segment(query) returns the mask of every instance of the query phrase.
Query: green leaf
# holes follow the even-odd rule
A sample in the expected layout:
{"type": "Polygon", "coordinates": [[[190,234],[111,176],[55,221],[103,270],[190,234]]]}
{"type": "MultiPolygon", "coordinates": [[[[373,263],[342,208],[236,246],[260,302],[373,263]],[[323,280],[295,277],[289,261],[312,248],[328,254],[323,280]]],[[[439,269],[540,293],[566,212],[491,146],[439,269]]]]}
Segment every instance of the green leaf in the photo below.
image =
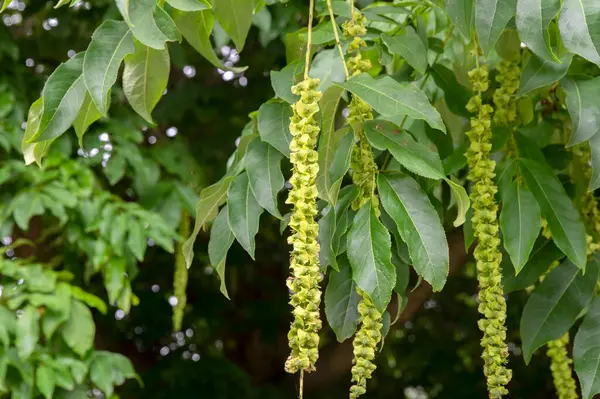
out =
{"type": "Polygon", "coordinates": [[[502,231],[504,246],[509,254],[517,274],[520,272],[527,262],[542,225],[541,212],[540,208],[533,194],[526,188],[514,181],[512,181],[506,188],[501,187],[502,203],[502,209],[500,215],[500,226],[502,231]]]}
{"type": "Polygon", "coordinates": [[[88,293],[84,291],[80,288],[76,286],[71,286],[71,293],[74,298],[84,303],[88,306],[97,309],[101,313],[105,315],[107,312],[107,307],[105,303],[98,297],[92,294],[88,293]]]}
{"type": "Polygon", "coordinates": [[[589,144],[591,152],[592,175],[589,187],[589,190],[593,191],[600,188],[600,135],[596,134],[589,140],[589,144]]]}
{"type": "Polygon", "coordinates": [[[427,49],[416,32],[412,27],[408,26],[399,35],[391,36],[384,34],[381,37],[383,42],[386,46],[391,54],[399,55],[402,58],[421,75],[424,75],[428,67],[427,56],[427,49]]]}
{"type": "Polygon", "coordinates": [[[123,74],[123,90],[128,101],[133,109],[149,123],[153,123],[151,114],[154,108],[162,96],[167,86],[170,70],[170,59],[168,49],[158,50],[154,49],[136,41],[135,44],[135,54],[125,57],[125,66],[123,74]]]}
{"type": "Polygon", "coordinates": [[[133,1],[125,0],[117,1],[117,5],[124,19],[130,27],[133,34],[136,39],[145,45],[156,50],[164,50],[166,41],[174,41],[168,34],[170,29],[160,29],[167,27],[158,25],[159,20],[155,18],[154,12],[159,8],[156,4],[156,0],[137,0],[133,1]]]}
{"type": "Polygon", "coordinates": [[[245,165],[251,189],[258,203],[270,213],[274,216],[280,219],[282,218],[277,206],[277,196],[284,186],[285,180],[281,170],[281,162],[283,155],[270,145],[258,140],[253,140],[249,145],[245,158],[245,165]]]}
{"type": "Polygon", "coordinates": [[[41,197],[39,193],[29,192],[23,192],[18,194],[16,198],[14,198],[11,205],[14,209],[13,216],[17,225],[21,230],[26,231],[29,229],[29,222],[32,217],[38,215],[43,215],[44,213],[41,197]]]}
{"type": "MultiPolygon", "coordinates": [[[[93,101],[92,98],[87,91],[81,108],[73,124],[76,134],[78,138],[79,146],[83,149],[83,137],[90,125],[91,125],[95,122],[102,117],[102,113],[98,110],[93,101]]],[[[110,94],[107,94],[107,101],[106,108],[107,110],[109,105],[108,102],[110,99],[110,94]]]]}
{"type": "Polygon", "coordinates": [[[527,47],[542,59],[552,62],[561,62],[554,53],[551,44],[549,29],[550,24],[555,17],[559,14],[561,7],[561,0],[517,0],[516,25],[520,40],[525,43],[527,47]]]}
{"type": "Polygon", "coordinates": [[[342,134],[341,131],[336,131],[336,120],[338,107],[341,100],[343,89],[337,86],[333,86],[325,91],[319,105],[321,112],[321,129],[318,147],[318,152],[319,170],[316,182],[320,197],[334,204],[337,199],[337,192],[334,200],[329,197],[329,190],[333,184],[329,169],[333,161],[337,146],[342,134]]]}
{"type": "Polygon", "coordinates": [[[81,302],[73,300],[71,310],[71,314],[69,319],[61,329],[62,336],[69,347],[76,353],[81,356],[84,356],[93,346],[95,334],[95,326],[92,314],[88,308],[81,302]]]}
{"type": "Polygon", "coordinates": [[[463,225],[466,221],[466,216],[469,210],[470,206],[470,201],[465,189],[465,188],[451,180],[446,178],[445,180],[449,186],[451,190],[452,196],[457,205],[457,216],[453,224],[456,227],[463,225]]]}
{"type": "Polygon", "coordinates": [[[42,329],[44,336],[48,339],[50,339],[59,326],[66,321],[67,321],[71,312],[71,287],[65,283],[59,283],[56,288],[55,296],[57,305],[54,309],[49,307],[46,310],[42,318],[42,329]]]}
{"type": "Polygon", "coordinates": [[[562,41],[565,47],[569,52],[577,54],[591,62],[600,65],[600,28],[597,21],[600,17],[600,9],[596,0],[563,0],[558,24],[562,41]]]}
{"type": "Polygon", "coordinates": [[[430,70],[431,75],[434,79],[436,85],[444,91],[445,102],[452,113],[461,116],[470,117],[470,113],[466,110],[466,106],[469,100],[473,95],[471,91],[461,84],[458,81],[454,72],[448,68],[440,64],[434,64],[430,70]]]}
{"type": "Polygon", "coordinates": [[[445,179],[443,166],[438,154],[432,151],[427,147],[416,142],[411,135],[403,131],[398,131],[392,124],[378,120],[368,121],[365,125],[365,134],[370,143],[377,149],[382,150],[389,150],[393,157],[408,170],[416,174],[432,179],[445,179]]]}
{"type": "Polygon", "coordinates": [[[356,283],[373,301],[375,307],[381,312],[385,310],[391,299],[391,294],[396,282],[395,268],[391,262],[391,241],[389,233],[378,219],[375,210],[369,202],[357,212],[347,238],[347,251],[352,271],[353,279],[356,283]]]}
{"type": "Polygon", "coordinates": [[[120,296],[125,284],[125,276],[127,265],[125,258],[113,257],[109,261],[105,266],[103,271],[104,279],[104,283],[108,296],[108,302],[113,305],[116,303],[120,296]]]}
{"type": "Polygon", "coordinates": [[[350,167],[351,159],[355,138],[354,133],[348,129],[342,130],[343,134],[337,143],[337,147],[334,154],[332,162],[329,166],[328,174],[331,181],[331,187],[329,187],[327,194],[332,204],[336,204],[343,179],[350,167]]]}
{"type": "Polygon", "coordinates": [[[237,240],[253,259],[255,251],[255,237],[259,228],[259,220],[264,210],[257,201],[254,196],[251,189],[247,173],[241,173],[232,183],[228,193],[228,217],[229,225],[233,233],[237,240]]]}
{"type": "Polygon", "coordinates": [[[110,242],[117,255],[122,256],[123,252],[124,245],[123,244],[130,217],[127,213],[120,213],[114,220],[112,224],[112,228],[110,232],[110,242]]]}
{"type": "Polygon", "coordinates": [[[147,241],[144,232],[144,227],[140,221],[134,219],[129,221],[128,226],[128,232],[127,245],[130,250],[134,255],[138,261],[143,262],[144,256],[147,246],[147,241]]]}
{"type": "MultiPolygon", "coordinates": [[[[236,73],[240,73],[247,69],[247,67],[228,67],[224,65],[214,52],[212,45],[210,41],[210,37],[214,24],[214,16],[212,10],[201,10],[203,11],[190,12],[174,11],[173,18],[178,29],[189,44],[208,61],[214,66],[223,70],[228,70],[236,73]]],[[[185,0],[176,0],[180,2],[185,0]]]]}
{"type": "Polygon", "coordinates": [[[54,372],[51,368],[43,364],[37,367],[35,379],[36,379],[36,386],[42,395],[47,399],[51,399],[55,388],[55,379],[54,372]]]}
{"type": "Polygon", "coordinates": [[[312,61],[309,73],[310,78],[318,78],[320,81],[319,90],[324,93],[334,83],[342,83],[346,78],[343,63],[339,53],[337,49],[331,49],[329,50],[324,50],[318,53],[317,54],[312,61]]]}
{"type": "Polygon", "coordinates": [[[358,310],[358,304],[360,300],[356,287],[356,283],[352,280],[352,270],[346,256],[341,256],[337,262],[339,266],[339,272],[332,272],[325,293],[325,312],[327,320],[332,329],[336,335],[338,342],[342,342],[351,337],[355,333],[360,317],[358,310]]]}
{"type": "Polygon", "coordinates": [[[380,174],[378,178],[378,187],[382,203],[386,211],[395,222],[404,242],[408,245],[409,254],[416,272],[432,285],[434,291],[441,291],[445,284],[449,271],[449,250],[444,230],[436,210],[431,204],[427,195],[413,179],[403,174],[394,173],[392,174],[380,174]]]}
{"type": "Polygon", "coordinates": [[[43,106],[43,111],[40,119],[40,123],[37,131],[28,142],[36,142],[45,141],[59,136],[65,132],[74,122],[85,98],[86,90],[82,75],[84,53],[79,53],[68,61],[60,65],[50,76],[47,81],[42,92],[43,106]]]}
{"type": "Polygon", "coordinates": [[[405,115],[411,118],[424,120],[433,128],[446,132],[445,127],[440,114],[430,103],[426,95],[412,83],[400,83],[389,76],[383,76],[382,78],[376,79],[367,74],[360,74],[339,85],[348,90],[360,98],[372,107],[384,117],[399,125],[401,120],[405,115]]]}
{"type": "Polygon", "coordinates": [[[106,397],[111,397],[114,390],[113,386],[122,385],[126,379],[137,377],[132,364],[128,358],[120,354],[102,351],[98,351],[94,353],[90,363],[90,380],[104,393],[106,397]]]}
{"type": "Polygon", "coordinates": [[[596,394],[600,393],[600,345],[598,341],[598,337],[600,333],[600,298],[596,298],[592,303],[575,337],[573,349],[574,367],[579,379],[581,387],[583,399],[592,399],[596,394]]]}
{"type": "Polygon", "coordinates": [[[20,358],[24,359],[28,359],[35,350],[40,336],[40,330],[39,323],[40,315],[38,311],[35,307],[29,305],[24,308],[21,316],[17,319],[15,332],[16,340],[15,344],[20,358]]]}
{"type": "Polygon", "coordinates": [[[471,36],[474,12],[474,5],[473,0],[444,0],[445,9],[451,22],[459,31],[464,37],[470,40],[471,36]]]}
{"type": "Polygon", "coordinates": [[[270,75],[272,86],[277,97],[290,104],[295,103],[300,97],[291,92],[291,87],[296,84],[302,79],[304,67],[304,60],[299,60],[289,64],[280,71],[271,71],[270,75]]]}
{"type": "Polygon", "coordinates": [[[126,55],[134,53],[136,49],[131,31],[126,22],[121,21],[107,20],[100,25],[93,34],[90,44],[85,53],[83,68],[83,76],[85,84],[97,110],[103,115],[107,113],[110,100],[108,97],[110,90],[116,81],[120,66],[126,55]]]}
{"type": "Polygon", "coordinates": [[[238,52],[243,51],[247,36],[251,26],[254,8],[254,4],[253,0],[212,0],[214,13],[217,20],[221,26],[225,31],[230,36],[234,43],[238,52]]]}
{"type": "Polygon", "coordinates": [[[11,4],[12,0],[3,0],[0,7],[0,13],[1,13],[11,4]]]}
{"type": "Polygon", "coordinates": [[[39,143],[30,143],[31,139],[35,136],[38,131],[43,111],[43,99],[39,97],[30,107],[27,120],[26,127],[22,141],[21,147],[24,157],[25,164],[28,165],[35,161],[35,150],[39,143]]]}
{"type": "Polygon", "coordinates": [[[289,128],[290,120],[292,116],[292,110],[288,103],[278,102],[268,102],[264,104],[259,108],[257,117],[258,125],[258,129],[261,140],[271,145],[288,158],[290,154],[289,146],[291,142],[292,138],[289,128]]]}
{"type": "Polygon", "coordinates": [[[573,56],[572,54],[564,54],[560,59],[561,63],[560,64],[542,59],[533,54],[532,54],[522,71],[520,79],[519,96],[522,96],[536,89],[552,84],[565,76],[571,64],[573,56]]]}
{"type": "Polygon", "coordinates": [[[234,177],[230,176],[225,178],[211,186],[204,189],[200,195],[200,198],[196,207],[196,213],[194,230],[191,235],[183,245],[183,252],[186,260],[186,264],[188,268],[190,267],[194,256],[193,247],[197,236],[201,228],[206,224],[214,220],[218,214],[218,209],[226,200],[229,188],[234,177]]]}
{"type": "Polygon", "coordinates": [[[563,79],[561,82],[566,94],[566,104],[572,120],[572,133],[566,146],[572,146],[583,142],[589,139],[595,135],[600,131],[600,105],[596,102],[600,95],[600,77],[589,80],[581,80],[563,79]]]}
{"type": "Polygon", "coordinates": [[[540,285],[531,295],[523,310],[520,327],[524,359],[527,365],[531,359],[533,352],[548,342],[560,338],[572,327],[578,316],[591,301],[598,278],[600,268],[597,261],[590,263],[585,274],[574,265],[568,262],[563,263],[552,270],[540,285]]]}
{"type": "Polygon", "coordinates": [[[581,269],[585,269],[586,261],[586,232],[580,215],[558,179],[548,168],[534,161],[521,158],[520,163],[520,169],[527,185],[540,206],[543,216],[547,219],[550,232],[555,243],[568,257],[571,261],[581,269]]]}
{"type": "Polygon", "coordinates": [[[510,20],[515,16],[517,0],[475,0],[475,26],[480,45],[483,51],[486,58],[494,48],[496,43],[510,20]]]}
{"type": "Polygon", "coordinates": [[[167,3],[176,9],[184,11],[199,11],[212,8],[208,0],[167,0],[167,3]]]}
{"type": "MultiPolygon", "coordinates": [[[[503,267],[503,282],[505,294],[523,289],[535,284],[539,279],[550,267],[553,262],[564,257],[564,255],[556,246],[552,240],[539,239],[532,252],[528,261],[518,275],[515,274],[514,267],[503,267]]],[[[509,258],[505,257],[506,263],[510,263],[509,258]]]]}
{"type": "Polygon", "coordinates": [[[226,256],[234,240],[234,236],[228,223],[228,210],[227,205],[221,209],[212,226],[210,234],[210,240],[208,246],[208,254],[211,265],[216,269],[221,281],[220,291],[229,299],[229,297],[226,286],[225,275],[226,256]]]}
{"type": "Polygon", "coordinates": [[[335,208],[331,205],[328,205],[322,212],[323,215],[318,222],[319,228],[318,240],[320,249],[319,256],[321,270],[325,272],[327,267],[331,265],[334,270],[339,271],[339,267],[336,260],[336,255],[333,249],[333,245],[332,244],[335,236],[336,216],[335,208]]]}

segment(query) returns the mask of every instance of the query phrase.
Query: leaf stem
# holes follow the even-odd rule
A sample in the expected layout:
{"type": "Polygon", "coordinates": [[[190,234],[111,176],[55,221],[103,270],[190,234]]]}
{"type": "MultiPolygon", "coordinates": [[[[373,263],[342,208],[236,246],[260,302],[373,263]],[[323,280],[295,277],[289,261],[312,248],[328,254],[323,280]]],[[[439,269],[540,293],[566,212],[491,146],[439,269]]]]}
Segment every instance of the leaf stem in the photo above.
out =
{"type": "Polygon", "coordinates": [[[344,69],[346,79],[349,79],[350,76],[348,68],[346,64],[345,59],[338,32],[337,25],[331,2],[331,0],[327,0],[327,4],[329,12],[331,22],[337,47],[339,52],[344,69]]]}

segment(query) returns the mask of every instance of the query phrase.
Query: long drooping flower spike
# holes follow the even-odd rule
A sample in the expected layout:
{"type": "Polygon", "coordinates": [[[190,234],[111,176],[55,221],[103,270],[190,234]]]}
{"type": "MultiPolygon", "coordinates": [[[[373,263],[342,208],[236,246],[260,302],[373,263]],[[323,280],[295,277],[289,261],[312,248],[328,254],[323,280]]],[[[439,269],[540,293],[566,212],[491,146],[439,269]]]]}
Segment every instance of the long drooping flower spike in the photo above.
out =
{"type": "MultiPolygon", "coordinates": [[[[469,77],[476,95],[467,103],[467,109],[475,114],[471,119],[471,128],[467,135],[471,142],[466,155],[469,167],[468,179],[474,183],[471,199],[474,212],[472,222],[477,245],[474,254],[477,265],[477,276],[479,284],[479,312],[484,316],[478,323],[483,335],[481,342],[483,349],[484,371],[487,381],[488,392],[491,399],[498,399],[508,393],[506,386],[512,377],[512,372],[506,366],[508,355],[506,340],[506,304],[502,282],[500,242],[497,216],[498,208],[495,198],[497,187],[494,181],[495,162],[490,158],[491,148],[491,115],[494,109],[489,105],[483,104],[482,95],[488,88],[488,75],[487,66],[477,63],[477,67],[469,72],[469,77]]],[[[478,50],[474,53],[477,60],[479,55],[478,50]]]]}
{"type": "Polygon", "coordinates": [[[310,60],[311,37],[314,1],[310,0],[310,7],[306,61],[304,80],[291,88],[292,92],[301,97],[294,105],[290,125],[290,131],[293,137],[290,146],[290,159],[293,166],[293,172],[290,182],[292,187],[286,203],[294,205],[289,225],[292,231],[288,241],[292,246],[290,265],[291,275],[287,283],[291,293],[290,303],[293,307],[293,320],[288,336],[291,352],[285,364],[285,370],[290,373],[301,372],[301,382],[304,370],[308,372],[315,370],[315,364],[318,358],[319,331],[322,325],[319,309],[322,295],[319,285],[321,278],[319,263],[318,225],[314,218],[318,212],[316,203],[317,193],[316,179],[318,170],[318,155],[315,149],[320,129],[316,116],[319,111],[318,103],[323,94],[318,90],[319,80],[308,77],[308,67],[310,60]]]}
{"type": "Polygon", "coordinates": [[[496,81],[501,85],[494,93],[493,100],[495,108],[493,118],[494,122],[498,125],[509,125],[514,123],[517,118],[517,99],[515,95],[519,88],[521,71],[520,58],[512,61],[502,60],[497,68],[499,73],[496,77],[496,81]]]}

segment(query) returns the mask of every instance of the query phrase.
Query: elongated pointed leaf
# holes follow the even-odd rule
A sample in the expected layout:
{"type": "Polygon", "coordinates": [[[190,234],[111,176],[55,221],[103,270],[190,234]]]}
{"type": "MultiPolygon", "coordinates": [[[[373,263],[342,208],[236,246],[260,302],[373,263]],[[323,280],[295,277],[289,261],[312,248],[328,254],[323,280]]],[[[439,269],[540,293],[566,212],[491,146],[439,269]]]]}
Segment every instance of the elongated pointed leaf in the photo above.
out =
{"type": "Polygon", "coordinates": [[[536,89],[553,83],[561,79],[566,75],[573,58],[572,54],[565,54],[560,59],[561,63],[559,64],[555,62],[542,59],[534,55],[531,56],[522,71],[520,81],[519,96],[522,96],[536,89]]]}
{"type": "Polygon", "coordinates": [[[170,71],[170,57],[167,49],[159,50],[146,46],[139,42],[135,42],[135,54],[125,57],[125,66],[123,74],[123,89],[126,97],[133,109],[149,123],[153,123],[151,114],[154,108],[162,96],[167,85],[170,71]]]}
{"type": "Polygon", "coordinates": [[[165,49],[165,43],[171,40],[168,36],[158,25],[154,15],[155,11],[158,7],[155,0],[136,0],[134,1],[126,0],[117,1],[117,5],[124,19],[130,27],[135,38],[146,46],[150,47],[156,50],[161,50],[165,49]]]}
{"type": "Polygon", "coordinates": [[[358,312],[358,305],[360,298],[356,289],[356,284],[352,278],[352,270],[346,256],[342,256],[337,260],[340,267],[339,272],[332,272],[325,294],[325,313],[329,324],[336,335],[338,342],[342,342],[349,338],[355,333],[360,316],[358,312]]]}
{"type": "Polygon", "coordinates": [[[254,196],[251,189],[247,173],[243,173],[236,177],[232,183],[228,193],[228,217],[229,225],[234,235],[237,240],[253,259],[255,251],[255,237],[259,228],[259,219],[264,210],[257,201],[254,196]]]}
{"type": "Polygon", "coordinates": [[[336,260],[336,255],[333,249],[333,242],[335,235],[336,221],[336,214],[335,209],[331,204],[323,210],[323,215],[318,222],[319,228],[318,240],[320,249],[319,256],[321,270],[326,271],[327,267],[331,265],[334,270],[339,271],[339,267],[336,260]]]}
{"type": "Polygon", "coordinates": [[[289,128],[290,120],[292,113],[291,107],[287,104],[282,102],[267,102],[259,108],[257,119],[258,121],[258,130],[262,141],[268,143],[274,147],[289,159],[290,153],[289,146],[291,142],[292,138],[289,128]]]}
{"type": "Polygon", "coordinates": [[[566,146],[572,146],[583,142],[589,139],[595,135],[600,131],[600,106],[597,101],[600,95],[600,77],[589,80],[583,80],[563,79],[561,82],[567,96],[566,99],[567,107],[571,116],[572,122],[572,133],[566,146]]]}
{"type": "Polygon", "coordinates": [[[0,2],[0,13],[1,13],[11,4],[12,0],[2,0],[2,2],[0,2]]]}
{"type": "Polygon", "coordinates": [[[420,276],[432,285],[434,291],[440,291],[445,284],[449,271],[449,252],[445,233],[435,209],[416,181],[406,175],[393,173],[395,174],[380,174],[378,178],[378,187],[382,203],[386,211],[392,218],[396,224],[404,242],[408,245],[409,254],[415,269],[420,276]]]}
{"type": "Polygon", "coordinates": [[[23,313],[17,320],[15,333],[16,337],[16,345],[20,359],[27,359],[34,352],[38,342],[40,334],[40,330],[39,323],[40,315],[37,309],[31,305],[29,305],[24,308],[23,313]]]}
{"type": "Polygon", "coordinates": [[[471,36],[474,12],[474,0],[444,0],[445,8],[446,12],[452,23],[464,37],[470,40],[471,36]]]}
{"type": "Polygon", "coordinates": [[[503,284],[505,293],[508,293],[526,288],[535,284],[544,273],[549,270],[551,263],[564,257],[564,255],[556,246],[552,240],[539,239],[534,248],[527,263],[526,263],[521,272],[517,276],[513,267],[511,267],[509,257],[503,257],[503,262],[507,263],[503,267],[503,284]]]}
{"type": "Polygon", "coordinates": [[[486,58],[494,48],[494,46],[510,20],[515,15],[517,0],[475,0],[475,14],[474,21],[479,43],[486,58]]]}
{"type": "Polygon", "coordinates": [[[291,92],[291,87],[296,84],[301,80],[302,80],[304,67],[304,60],[299,60],[291,63],[286,66],[280,71],[271,71],[270,75],[271,79],[271,83],[276,96],[290,104],[295,103],[300,97],[291,92]]]}
{"type": "Polygon", "coordinates": [[[580,215],[558,179],[547,167],[534,161],[522,158],[520,162],[520,169],[527,185],[533,194],[541,209],[543,216],[547,219],[549,228],[555,243],[578,268],[584,269],[586,264],[586,232],[580,215]]]}
{"type": "Polygon", "coordinates": [[[597,281],[600,268],[598,262],[591,262],[585,274],[578,268],[569,262],[565,262],[552,270],[537,289],[532,293],[523,310],[520,327],[523,351],[525,361],[528,365],[534,351],[551,340],[558,339],[570,329],[580,313],[591,301],[597,281]]]}
{"type": "Polygon", "coordinates": [[[550,35],[548,29],[552,20],[558,15],[561,7],[561,0],[517,0],[516,24],[520,40],[526,44],[529,49],[542,59],[553,62],[561,62],[554,53],[551,46],[550,35]]]}
{"type": "Polygon", "coordinates": [[[402,119],[405,115],[414,119],[424,120],[433,128],[446,132],[445,126],[441,117],[437,110],[430,104],[426,95],[412,83],[400,83],[389,76],[376,79],[367,74],[360,74],[340,85],[362,99],[385,118],[399,124],[402,119]]]}
{"type": "Polygon", "coordinates": [[[331,86],[324,94],[319,104],[321,112],[321,129],[318,148],[318,152],[319,170],[316,182],[320,197],[334,204],[337,199],[337,192],[334,199],[329,197],[329,192],[334,183],[330,173],[330,167],[333,162],[334,157],[339,141],[343,135],[343,131],[336,131],[336,122],[337,110],[340,102],[343,89],[338,86],[331,86]]]}
{"type": "Polygon", "coordinates": [[[470,114],[466,108],[467,103],[472,96],[472,91],[459,83],[454,72],[445,66],[438,63],[434,65],[430,68],[430,73],[438,87],[444,91],[444,96],[446,104],[453,113],[460,116],[470,117],[470,114]]]}
{"type": "Polygon", "coordinates": [[[186,264],[188,268],[190,267],[194,256],[193,247],[198,234],[205,224],[209,223],[217,217],[219,206],[223,204],[226,200],[228,191],[234,177],[230,176],[224,178],[220,181],[202,191],[196,209],[195,226],[191,235],[184,244],[182,249],[186,260],[186,264]]]}
{"type": "Polygon", "coordinates": [[[445,179],[442,163],[437,154],[425,146],[416,142],[408,133],[395,130],[395,127],[389,123],[378,120],[370,121],[365,124],[365,134],[370,143],[376,148],[380,150],[388,150],[400,164],[410,171],[424,177],[432,179],[445,179]]]}
{"type": "Polygon", "coordinates": [[[569,52],[574,53],[596,64],[600,64],[600,27],[597,22],[600,17],[600,8],[597,1],[593,0],[563,0],[559,21],[559,27],[562,41],[564,45],[569,52]]]}
{"type": "Polygon", "coordinates": [[[319,90],[324,93],[331,87],[333,83],[338,83],[343,82],[346,78],[342,59],[341,58],[337,49],[332,49],[328,50],[324,50],[316,54],[316,55],[312,61],[309,76],[312,78],[318,78],[320,82],[319,85],[319,90]]]}
{"type": "MultiPolygon", "coordinates": [[[[102,113],[97,109],[89,93],[87,92],[81,108],[73,124],[76,134],[78,138],[79,145],[82,149],[83,145],[83,137],[90,125],[102,117],[102,113]]],[[[108,101],[110,94],[107,97],[107,102],[106,106],[108,110],[108,101]]]]}
{"type": "Polygon", "coordinates": [[[92,39],[85,54],[83,68],[83,78],[88,91],[96,107],[103,115],[107,113],[108,95],[110,90],[116,81],[120,66],[126,55],[134,53],[135,49],[133,37],[130,29],[126,22],[120,21],[108,20],[101,24],[92,35],[92,39]]]}
{"type": "Polygon", "coordinates": [[[592,175],[589,187],[589,189],[593,191],[600,188],[600,135],[597,134],[589,140],[589,144],[591,152],[592,171],[592,175]]]}
{"type": "Polygon", "coordinates": [[[468,212],[470,208],[470,201],[468,196],[464,187],[453,181],[447,178],[448,179],[444,179],[451,189],[452,197],[456,203],[457,207],[457,216],[453,224],[456,227],[463,225],[466,221],[466,217],[468,212]]]}
{"type": "Polygon", "coordinates": [[[600,298],[596,298],[590,307],[575,337],[573,351],[574,367],[580,381],[583,399],[592,399],[596,394],[600,393],[600,343],[597,338],[600,336],[600,298]]]}
{"type": "Polygon", "coordinates": [[[39,97],[31,106],[28,112],[28,116],[25,130],[21,145],[21,147],[24,157],[25,164],[28,165],[35,161],[34,150],[41,143],[29,143],[39,129],[40,122],[43,111],[43,99],[39,97]]]}
{"type": "Polygon", "coordinates": [[[542,225],[541,212],[540,208],[533,194],[526,188],[520,185],[516,182],[512,181],[505,187],[501,188],[502,201],[502,208],[500,216],[500,225],[503,236],[504,246],[509,254],[517,274],[520,272],[527,262],[542,225]]]}
{"type": "Polygon", "coordinates": [[[238,52],[242,51],[244,47],[248,33],[252,23],[252,17],[254,9],[254,0],[212,0],[214,13],[221,26],[225,31],[230,36],[234,43],[238,52]]]}
{"type": "Polygon", "coordinates": [[[95,334],[95,326],[91,312],[83,303],[73,299],[71,309],[71,314],[69,319],[61,329],[62,335],[66,343],[74,352],[83,357],[93,346],[95,334]]]}
{"type": "Polygon", "coordinates": [[[277,206],[277,195],[283,189],[285,181],[281,169],[281,162],[283,155],[272,146],[259,140],[252,140],[249,145],[244,162],[253,194],[259,204],[274,216],[280,219],[282,218],[277,206]]]}
{"type": "Polygon", "coordinates": [[[226,204],[220,211],[212,226],[210,234],[210,240],[208,246],[208,253],[211,264],[218,274],[221,281],[220,289],[222,294],[229,299],[229,297],[226,286],[225,275],[225,267],[227,254],[235,238],[228,224],[228,208],[226,204]]]}
{"type": "Polygon", "coordinates": [[[77,116],[85,97],[86,92],[85,85],[83,81],[82,73],[84,54],[79,53],[68,61],[60,65],[50,76],[47,81],[42,92],[43,110],[40,120],[38,130],[28,142],[39,142],[49,140],[63,134],[73,123],[77,116]]]}
{"type": "Polygon", "coordinates": [[[417,34],[412,27],[408,26],[405,30],[398,35],[392,36],[385,34],[382,35],[382,40],[391,54],[395,54],[401,57],[412,67],[421,74],[425,74],[428,66],[427,57],[427,49],[417,34]]]}
{"type": "Polygon", "coordinates": [[[380,312],[384,311],[391,299],[391,294],[396,282],[395,268],[391,262],[391,239],[389,233],[377,218],[375,209],[368,203],[357,212],[347,238],[347,252],[351,267],[353,279],[360,288],[372,299],[375,306],[380,312]]]}
{"type": "Polygon", "coordinates": [[[187,42],[207,60],[214,66],[223,70],[229,70],[238,73],[243,72],[247,67],[226,67],[217,56],[210,41],[210,36],[212,32],[214,24],[214,16],[212,10],[205,10],[192,12],[174,11],[173,18],[178,29],[187,42]]]}
{"type": "Polygon", "coordinates": [[[167,0],[167,3],[176,9],[184,11],[199,11],[212,8],[208,0],[167,0]]]}

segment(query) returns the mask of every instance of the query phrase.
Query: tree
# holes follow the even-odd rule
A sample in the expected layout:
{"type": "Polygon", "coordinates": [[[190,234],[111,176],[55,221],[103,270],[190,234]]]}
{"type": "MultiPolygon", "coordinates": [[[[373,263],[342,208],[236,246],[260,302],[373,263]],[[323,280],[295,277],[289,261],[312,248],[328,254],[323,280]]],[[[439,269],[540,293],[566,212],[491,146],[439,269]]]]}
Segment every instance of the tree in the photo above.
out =
{"type": "MultiPolygon", "coordinates": [[[[110,397],[127,379],[138,379],[145,387],[129,383],[119,391],[127,398],[148,391],[155,397],[197,395],[178,369],[144,359],[144,339],[135,337],[136,354],[120,348],[116,321],[103,316],[113,306],[117,322],[127,317],[132,337],[146,334],[161,357],[188,345],[182,359],[200,362],[201,389],[214,397],[278,397],[278,385],[319,396],[318,386],[351,376],[350,396],[387,397],[400,386],[410,398],[420,393],[411,383],[424,384],[429,397],[480,396],[549,396],[531,377],[551,373],[557,398],[591,398],[600,393],[598,335],[600,327],[598,301],[600,218],[595,190],[599,187],[596,92],[599,58],[595,19],[599,14],[591,1],[455,0],[421,2],[208,0],[58,2],[55,7],[4,0],[0,54],[5,60],[0,88],[2,207],[0,221],[3,240],[1,317],[0,393],[13,397],[86,397],[90,393],[110,397]],[[154,295],[172,277],[172,324],[136,325],[134,319],[152,320],[154,295]],[[434,337],[435,326],[445,326],[456,337],[428,347],[406,344],[417,339],[411,328],[434,337]],[[213,286],[203,272],[216,273],[223,300],[195,288],[213,286]],[[477,382],[467,385],[447,376],[449,363],[454,374],[477,382]],[[234,144],[220,139],[235,129],[241,132],[234,144]],[[546,352],[551,367],[541,364],[536,352],[546,352]],[[172,328],[174,342],[159,339],[172,328]],[[423,361],[435,356],[439,367],[423,361]],[[522,354],[528,368],[514,360],[522,354]],[[227,325],[229,316],[240,326],[227,325]],[[189,83],[198,74],[203,82],[189,83]]],[[[161,315],[170,312],[163,299],[161,315]]],[[[191,382],[199,376],[186,370],[191,382]]]]}

